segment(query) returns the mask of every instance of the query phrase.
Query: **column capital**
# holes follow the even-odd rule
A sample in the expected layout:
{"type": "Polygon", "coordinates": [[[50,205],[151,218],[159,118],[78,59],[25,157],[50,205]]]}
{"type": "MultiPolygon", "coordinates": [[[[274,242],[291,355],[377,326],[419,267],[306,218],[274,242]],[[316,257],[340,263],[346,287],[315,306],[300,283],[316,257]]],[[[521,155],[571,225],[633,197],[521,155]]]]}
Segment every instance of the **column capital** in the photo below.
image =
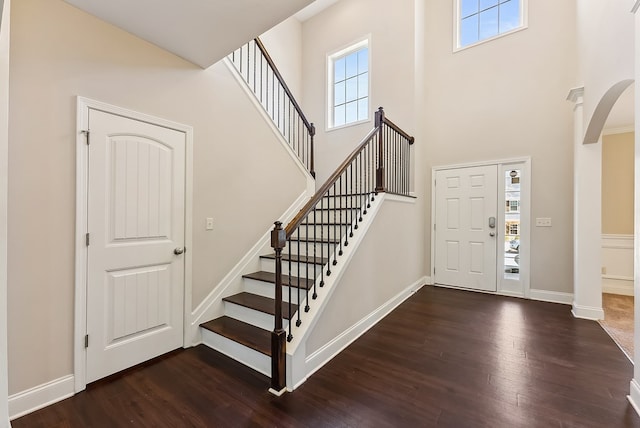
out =
{"type": "Polygon", "coordinates": [[[572,88],[569,92],[566,99],[574,103],[578,104],[582,104],[583,100],[584,92],[584,87],[575,87],[577,88],[572,88]]]}

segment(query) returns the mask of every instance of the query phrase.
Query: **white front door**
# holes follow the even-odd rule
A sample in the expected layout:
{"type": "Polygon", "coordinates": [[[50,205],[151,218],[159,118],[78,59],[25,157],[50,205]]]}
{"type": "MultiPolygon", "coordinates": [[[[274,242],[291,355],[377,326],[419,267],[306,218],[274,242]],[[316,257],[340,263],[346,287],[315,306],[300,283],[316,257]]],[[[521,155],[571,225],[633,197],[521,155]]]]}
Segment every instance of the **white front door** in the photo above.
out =
{"type": "Polygon", "coordinates": [[[497,165],[491,165],[436,171],[435,222],[435,283],[444,285],[496,292],[497,222],[497,165]]]}
{"type": "Polygon", "coordinates": [[[185,133],[94,109],[89,109],[90,143],[89,147],[88,214],[87,222],[89,235],[87,281],[87,383],[109,375],[180,347],[183,343],[184,255],[178,254],[185,243],[185,133]]]}

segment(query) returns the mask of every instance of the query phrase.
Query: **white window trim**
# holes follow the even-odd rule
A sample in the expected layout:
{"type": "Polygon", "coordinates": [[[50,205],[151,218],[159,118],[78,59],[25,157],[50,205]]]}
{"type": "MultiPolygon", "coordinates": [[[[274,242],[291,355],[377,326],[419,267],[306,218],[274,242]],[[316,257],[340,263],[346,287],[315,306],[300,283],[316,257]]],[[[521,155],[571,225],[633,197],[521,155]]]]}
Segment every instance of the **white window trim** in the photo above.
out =
{"type": "Polygon", "coordinates": [[[362,38],[357,39],[353,42],[334,51],[326,54],[326,88],[325,88],[327,103],[325,113],[325,131],[329,132],[369,122],[372,120],[371,84],[372,80],[372,72],[371,67],[372,61],[371,36],[370,34],[362,38]],[[365,46],[368,47],[368,90],[369,108],[367,112],[367,118],[361,120],[338,126],[331,126],[333,123],[333,83],[334,70],[333,68],[334,58],[344,55],[349,52],[358,50],[365,46]]]}
{"type": "Polygon", "coordinates": [[[521,0],[521,7],[520,12],[522,25],[519,27],[479,41],[465,46],[460,46],[460,4],[461,0],[455,0],[453,3],[454,12],[453,10],[453,51],[454,53],[487,43],[506,36],[519,32],[528,28],[528,0],[521,0]]]}

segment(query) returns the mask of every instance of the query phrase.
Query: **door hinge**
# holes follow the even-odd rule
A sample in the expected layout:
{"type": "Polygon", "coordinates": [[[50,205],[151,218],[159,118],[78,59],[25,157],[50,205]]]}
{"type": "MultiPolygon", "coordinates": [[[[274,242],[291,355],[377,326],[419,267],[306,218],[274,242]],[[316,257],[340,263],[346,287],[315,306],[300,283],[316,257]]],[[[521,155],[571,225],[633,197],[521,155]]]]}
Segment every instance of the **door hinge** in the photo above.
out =
{"type": "Polygon", "coordinates": [[[87,232],[85,237],[86,245],[87,246],[91,245],[90,244],[90,234],[88,233],[87,232]]]}
{"type": "Polygon", "coordinates": [[[86,136],[86,144],[89,145],[90,145],[90,131],[88,130],[83,130],[80,132],[86,136]]]}
{"type": "Polygon", "coordinates": [[[436,272],[436,270],[435,266],[433,270],[434,276],[436,272]]]}
{"type": "Polygon", "coordinates": [[[434,222],[434,232],[436,229],[436,225],[434,222]]]}
{"type": "Polygon", "coordinates": [[[87,348],[88,348],[89,342],[89,335],[87,335],[89,334],[85,335],[84,342],[84,347],[87,348]]]}

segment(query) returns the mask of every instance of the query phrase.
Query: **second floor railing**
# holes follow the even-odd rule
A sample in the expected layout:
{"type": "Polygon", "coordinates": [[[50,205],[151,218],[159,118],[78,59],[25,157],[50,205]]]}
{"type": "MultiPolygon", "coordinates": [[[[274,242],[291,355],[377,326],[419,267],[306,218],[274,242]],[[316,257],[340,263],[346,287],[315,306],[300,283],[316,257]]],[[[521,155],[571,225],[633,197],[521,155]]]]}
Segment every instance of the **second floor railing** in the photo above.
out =
{"type": "Polygon", "coordinates": [[[315,127],[306,117],[301,108],[260,39],[256,38],[230,54],[229,58],[241,76],[263,107],[290,147],[311,174],[315,178],[314,159],[314,145],[315,127]]]}

